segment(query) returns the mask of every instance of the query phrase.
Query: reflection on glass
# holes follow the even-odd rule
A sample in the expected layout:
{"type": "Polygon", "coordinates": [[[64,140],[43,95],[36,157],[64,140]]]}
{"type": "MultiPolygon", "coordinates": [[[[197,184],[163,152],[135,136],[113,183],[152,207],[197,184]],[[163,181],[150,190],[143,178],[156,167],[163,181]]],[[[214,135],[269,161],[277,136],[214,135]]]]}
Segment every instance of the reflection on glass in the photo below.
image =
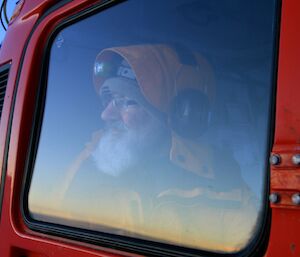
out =
{"type": "Polygon", "coordinates": [[[260,2],[245,4],[238,1],[235,5],[213,1],[179,1],[150,3],[134,1],[121,4],[64,29],[54,41],[51,51],[46,103],[42,129],[29,195],[29,209],[33,219],[88,229],[218,252],[236,252],[244,248],[254,237],[260,224],[259,214],[262,209],[263,184],[266,152],[268,111],[270,96],[271,77],[273,4],[260,2]],[[115,20],[122,20],[127,31],[114,24],[115,20]],[[150,8],[161,11],[157,17],[146,11],[150,8]],[[255,39],[247,37],[252,30],[258,30],[255,39]],[[229,39],[219,40],[224,31],[229,39]],[[246,34],[241,24],[248,29],[246,34]],[[201,12],[203,19],[197,17],[201,12]]]}

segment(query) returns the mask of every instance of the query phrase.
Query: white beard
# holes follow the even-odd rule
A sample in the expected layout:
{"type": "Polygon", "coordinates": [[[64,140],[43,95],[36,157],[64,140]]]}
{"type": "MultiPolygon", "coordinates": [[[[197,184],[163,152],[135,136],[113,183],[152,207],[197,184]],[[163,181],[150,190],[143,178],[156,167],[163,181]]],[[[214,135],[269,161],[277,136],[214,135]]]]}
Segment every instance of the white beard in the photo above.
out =
{"type": "Polygon", "coordinates": [[[150,159],[154,156],[159,155],[162,147],[165,143],[166,138],[166,130],[161,123],[155,120],[150,121],[140,130],[130,130],[123,127],[120,132],[114,132],[114,129],[109,129],[104,132],[95,150],[93,151],[92,156],[99,170],[104,173],[116,177],[125,171],[129,171],[138,165],[142,165],[146,159],[150,159]]]}
{"type": "Polygon", "coordinates": [[[92,154],[93,160],[95,161],[96,165],[100,171],[106,174],[113,176],[118,176],[123,172],[127,170],[131,167],[136,163],[137,163],[139,158],[137,148],[138,148],[135,144],[136,139],[133,134],[128,131],[122,132],[117,135],[112,131],[109,130],[104,133],[99,142],[96,148],[92,154]]]}

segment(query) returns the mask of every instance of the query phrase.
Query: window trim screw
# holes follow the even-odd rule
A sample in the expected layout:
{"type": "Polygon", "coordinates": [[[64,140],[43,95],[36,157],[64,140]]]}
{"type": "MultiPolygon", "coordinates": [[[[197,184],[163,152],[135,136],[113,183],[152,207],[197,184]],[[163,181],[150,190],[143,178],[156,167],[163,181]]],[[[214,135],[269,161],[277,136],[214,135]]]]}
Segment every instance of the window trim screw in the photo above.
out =
{"type": "Polygon", "coordinates": [[[295,154],[292,158],[292,160],[293,164],[298,166],[299,164],[300,166],[300,154],[295,154]]]}
{"type": "Polygon", "coordinates": [[[273,204],[275,204],[279,202],[280,201],[280,197],[278,193],[271,193],[269,196],[269,201],[273,204]]]}
{"type": "Polygon", "coordinates": [[[292,195],[292,200],[293,204],[298,205],[300,205],[300,193],[296,193],[292,195]]]}
{"type": "Polygon", "coordinates": [[[281,159],[280,155],[276,154],[271,154],[270,159],[270,164],[275,165],[273,166],[278,165],[281,163],[281,159]]]}

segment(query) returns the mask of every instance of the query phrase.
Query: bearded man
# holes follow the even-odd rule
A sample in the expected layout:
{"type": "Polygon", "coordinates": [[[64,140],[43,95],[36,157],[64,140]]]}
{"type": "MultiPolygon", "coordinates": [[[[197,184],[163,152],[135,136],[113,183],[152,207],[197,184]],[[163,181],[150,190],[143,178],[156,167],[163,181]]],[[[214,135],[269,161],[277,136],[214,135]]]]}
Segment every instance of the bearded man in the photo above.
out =
{"type": "Polygon", "coordinates": [[[142,238],[168,241],[172,243],[204,249],[230,250],[234,251],[244,247],[239,242],[247,243],[251,238],[258,214],[251,193],[241,178],[238,164],[230,155],[215,148],[204,135],[208,131],[215,94],[215,88],[212,70],[208,64],[200,55],[186,51],[180,54],[176,49],[163,45],[138,45],[132,46],[104,49],[97,56],[94,68],[94,84],[102,104],[101,118],[104,123],[104,128],[94,134],[91,141],[87,144],[67,171],[58,193],[58,201],[67,206],[69,202],[81,203],[77,210],[70,210],[70,219],[88,222],[88,224],[79,223],[76,225],[99,231],[142,238]],[[87,190],[80,193],[80,199],[73,199],[74,192],[79,189],[75,184],[86,185],[87,190]],[[91,172],[95,175],[93,180],[85,181],[85,172],[91,172]],[[88,209],[82,208],[83,202],[87,202],[88,209]]]}

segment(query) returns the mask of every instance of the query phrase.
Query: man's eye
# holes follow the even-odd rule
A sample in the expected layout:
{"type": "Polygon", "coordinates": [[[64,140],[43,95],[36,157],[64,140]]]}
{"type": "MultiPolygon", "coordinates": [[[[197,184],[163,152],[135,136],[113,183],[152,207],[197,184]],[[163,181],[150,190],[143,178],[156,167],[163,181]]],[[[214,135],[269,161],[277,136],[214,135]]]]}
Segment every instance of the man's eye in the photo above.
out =
{"type": "Polygon", "coordinates": [[[126,103],[127,108],[129,106],[138,105],[138,103],[136,101],[132,100],[127,100],[126,103]]]}

